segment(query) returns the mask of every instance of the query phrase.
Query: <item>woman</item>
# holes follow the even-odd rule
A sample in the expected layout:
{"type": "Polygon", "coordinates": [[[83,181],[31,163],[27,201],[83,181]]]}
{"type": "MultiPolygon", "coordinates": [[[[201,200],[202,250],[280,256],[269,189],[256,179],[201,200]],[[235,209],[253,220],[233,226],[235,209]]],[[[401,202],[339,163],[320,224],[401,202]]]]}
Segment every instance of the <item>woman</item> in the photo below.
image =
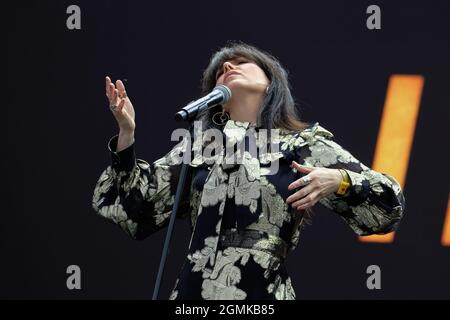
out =
{"type": "MultiPolygon", "coordinates": [[[[384,234],[395,230],[403,214],[405,200],[399,185],[393,177],[370,169],[335,142],[332,133],[316,123],[311,125],[300,121],[290,91],[286,72],[273,56],[254,47],[241,43],[231,43],[214,54],[203,75],[202,94],[206,96],[216,85],[225,84],[232,92],[232,98],[226,103],[211,109],[201,115],[203,129],[220,129],[223,134],[223,142],[243,146],[240,163],[226,163],[223,152],[212,153],[210,157],[196,157],[189,164],[189,175],[179,212],[180,217],[190,216],[192,229],[188,256],[169,299],[295,299],[295,293],[283,263],[288,253],[295,249],[301,229],[312,207],[318,202],[339,214],[358,235],[384,234]],[[249,152],[249,141],[257,136],[261,129],[279,129],[270,132],[268,148],[259,150],[259,155],[249,152]]],[[[106,91],[112,112],[120,128],[119,134],[111,138],[108,145],[112,158],[112,165],[107,167],[98,180],[93,197],[93,208],[100,215],[114,222],[135,239],[143,239],[167,225],[174,200],[180,166],[173,157],[186,149],[187,144],[182,142],[176,146],[164,157],[150,164],[143,160],[135,158],[134,143],[135,120],[133,107],[120,79],[114,84],[106,77],[106,91]]],[[[200,144],[203,151],[208,144],[203,140],[200,144]]]]}

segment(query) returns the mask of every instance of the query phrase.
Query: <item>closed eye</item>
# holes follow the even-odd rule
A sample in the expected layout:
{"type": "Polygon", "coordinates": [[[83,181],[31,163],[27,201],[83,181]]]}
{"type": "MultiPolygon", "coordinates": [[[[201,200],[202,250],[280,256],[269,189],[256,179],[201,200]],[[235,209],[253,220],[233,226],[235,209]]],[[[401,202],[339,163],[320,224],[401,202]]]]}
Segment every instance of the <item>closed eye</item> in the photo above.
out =
{"type": "MultiPolygon", "coordinates": [[[[246,60],[239,60],[237,63],[238,65],[250,62],[246,60]]],[[[223,71],[222,69],[217,73],[216,78],[216,80],[222,75],[223,71]]]]}

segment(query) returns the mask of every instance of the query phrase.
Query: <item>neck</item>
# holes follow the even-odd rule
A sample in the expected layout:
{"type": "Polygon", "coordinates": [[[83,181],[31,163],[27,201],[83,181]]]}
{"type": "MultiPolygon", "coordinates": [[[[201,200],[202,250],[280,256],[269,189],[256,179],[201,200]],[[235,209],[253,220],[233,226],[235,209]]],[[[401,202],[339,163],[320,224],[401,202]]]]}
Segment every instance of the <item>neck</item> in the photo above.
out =
{"type": "Polygon", "coordinates": [[[225,110],[230,114],[230,119],[237,121],[244,122],[256,123],[258,113],[261,107],[263,100],[263,95],[259,94],[246,94],[244,95],[234,94],[228,103],[224,106],[225,110]]]}

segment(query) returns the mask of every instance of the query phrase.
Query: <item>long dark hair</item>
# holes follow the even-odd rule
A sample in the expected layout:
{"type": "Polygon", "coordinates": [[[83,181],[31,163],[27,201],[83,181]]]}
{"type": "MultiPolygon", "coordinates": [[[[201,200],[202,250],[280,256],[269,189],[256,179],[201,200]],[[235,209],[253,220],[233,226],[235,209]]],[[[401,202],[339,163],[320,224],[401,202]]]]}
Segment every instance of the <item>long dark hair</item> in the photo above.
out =
{"type": "MultiPolygon", "coordinates": [[[[201,82],[202,96],[206,95],[213,90],[216,84],[216,72],[222,67],[224,62],[233,58],[242,57],[250,60],[254,62],[264,71],[270,82],[270,86],[259,112],[257,122],[257,126],[268,130],[268,134],[270,137],[270,129],[279,129],[285,131],[300,131],[312,125],[311,124],[300,120],[299,112],[291,92],[291,88],[288,79],[288,73],[282,66],[276,57],[251,45],[241,42],[230,41],[223,47],[213,54],[207,67],[204,71],[201,82]]],[[[198,117],[202,122],[203,129],[208,129],[212,128],[223,129],[212,122],[212,118],[213,114],[222,110],[222,106],[219,105],[209,109],[198,117]]],[[[306,225],[311,224],[313,209],[307,208],[304,212],[303,217],[300,222],[300,228],[303,229],[306,225]]]]}
{"type": "MultiPolygon", "coordinates": [[[[288,78],[288,72],[283,68],[278,59],[269,53],[241,41],[230,41],[223,47],[213,54],[207,67],[204,71],[201,83],[202,97],[212,91],[216,84],[216,80],[215,76],[218,69],[222,67],[225,61],[238,57],[243,57],[254,62],[264,71],[270,82],[270,86],[259,112],[256,126],[267,129],[278,129],[288,131],[300,131],[309,126],[311,124],[301,121],[295,101],[291,94],[291,90],[288,78]]],[[[213,114],[222,110],[222,106],[218,105],[208,110],[199,116],[202,121],[204,129],[214,128],[221,129],[211,121],[213,114]]]]}

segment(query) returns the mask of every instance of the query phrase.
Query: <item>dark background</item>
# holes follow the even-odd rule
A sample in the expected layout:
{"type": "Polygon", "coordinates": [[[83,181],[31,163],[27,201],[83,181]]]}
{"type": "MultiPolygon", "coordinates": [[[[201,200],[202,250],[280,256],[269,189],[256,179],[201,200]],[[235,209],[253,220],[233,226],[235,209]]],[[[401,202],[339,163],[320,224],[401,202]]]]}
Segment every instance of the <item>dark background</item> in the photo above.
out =
{"type": "MultiPolygon", "coordinates": [[[[161,231],[143,241],[133,241],[117,227],[96,216],[91,206],[92,193],[99,175],[110,162],[106,141],[119,131],[104,94],[104,75],[126,80],[127,91],[135,106],[137,121],[136,145],[138,157],[151,162],[166,153],[172,145],[170,134],[178,125],[173,119],[174,112],[199,95],[200,77],[213,52],[230,40],[241,40],[273,53],[290,72],[293,93],[299,103],[304,120],[318,123],[334,133],[336,141],[349,150],[366,165],[371,165],[389,77],[393,74],[421,74],[426,78],[405,187],[406,215],[392,244],[362,243],[338,215],[319,206],[312,225],[303,232],[298,249],[288,258],[288,267],[299,299],[450,298],[450,248],[440,244],[448,197],[449,168],[450,48],[450,3],[446,1],[297,1],[293,2],[275,1],[56,1],[2,3],[2,50],[6,55],[2,75],[5,90],[0,109],[3,135],[0,158],[2,163],[0,242],[0,298],[75,299],[120,298],[151,299],[165,232],[161,231]],[[66,267],[72,264],[80,265],[82,272],[82,290],[66,289],[66,267]],[[366,29],[366,7],[372,4],[381,6],[382,30],[366,29]],[[382,290],[368,290],[366,268],[372,264],[380,265],[382,290]],[[81,7],[81,30],[68,30],[66,9],[72,3],[81,7]]],[[[188,221],[178,221],[160,297],[166,299],[184,259],[189,237],[188,221]]]]}

